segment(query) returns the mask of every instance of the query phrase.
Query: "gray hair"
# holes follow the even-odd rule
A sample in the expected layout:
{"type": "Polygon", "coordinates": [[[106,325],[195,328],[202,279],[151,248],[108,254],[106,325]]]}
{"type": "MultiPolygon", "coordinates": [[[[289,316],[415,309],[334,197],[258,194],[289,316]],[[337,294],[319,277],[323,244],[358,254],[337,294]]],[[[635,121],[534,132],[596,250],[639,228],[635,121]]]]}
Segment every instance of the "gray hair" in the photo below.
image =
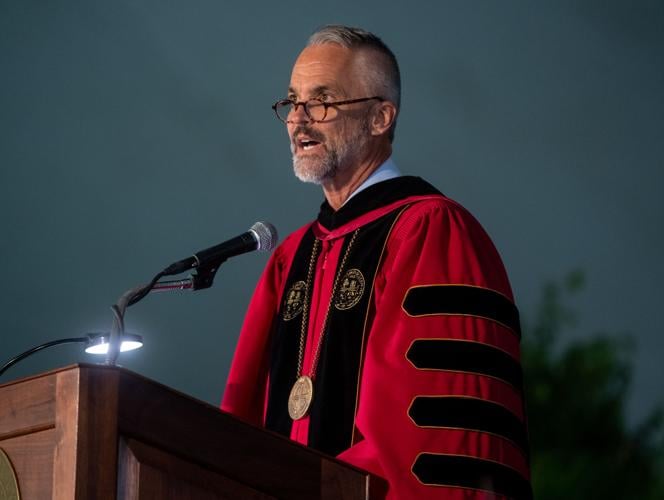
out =
{"type": "MultiPolygon", "coordinates": [[[[379,37],[374,34],[362,29],[340,25],[327,25],[314,32],[307,42],[307,46],[321,45],[331,43],[339,45],[349,49],[367,49],[377,51],[382,57],[370,61],[366,68],[365,81],[371,89],[375,89],[378,95],[394,103],[399,111],[401,98],[401,83],[399,67],[395,55],[379,37]]],[[[396,118],[389,132],[389,140],[393,141],[396,124],[396,118]]]]}

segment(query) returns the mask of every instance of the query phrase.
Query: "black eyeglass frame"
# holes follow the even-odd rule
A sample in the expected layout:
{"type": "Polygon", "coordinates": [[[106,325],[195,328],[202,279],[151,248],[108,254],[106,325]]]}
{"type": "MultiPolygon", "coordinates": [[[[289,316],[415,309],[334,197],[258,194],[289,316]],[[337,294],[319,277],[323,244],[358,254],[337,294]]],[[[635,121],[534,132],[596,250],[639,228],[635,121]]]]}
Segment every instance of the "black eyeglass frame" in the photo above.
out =
{"type": "Polygon", "coordinates": [[[381,102],[387,101],[385,98],[378,96],[373,96],[361,98],[330,102],[315,98],[310,99],[306,101],[295,101],[292,99],[283,99],[278,101],[271,106],[280,122],[289,123],[289,119],[282,119],[277,110],[278,106],[290,103],[292,107],[288,114],[292,111],[296,111],[299,106],[302,105],[307,116],[313,123],[320,123],[326,121],[328,110],[330,107],[342,105],[351,104],[373,100],[378,100],[381,102]],[[311,115],[308,107],[310,102],[314,102],[317,105],[324,105],[324,111],[323,118],[319,120],[314,119],[311,115]]]}

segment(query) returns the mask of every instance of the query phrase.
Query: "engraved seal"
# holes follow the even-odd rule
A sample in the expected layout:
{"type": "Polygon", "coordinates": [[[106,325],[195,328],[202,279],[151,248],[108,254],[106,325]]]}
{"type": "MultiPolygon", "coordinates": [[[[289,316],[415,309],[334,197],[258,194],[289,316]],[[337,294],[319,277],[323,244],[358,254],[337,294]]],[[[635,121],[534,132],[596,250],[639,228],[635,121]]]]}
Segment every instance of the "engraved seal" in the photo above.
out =
{"type": "Polygon", "coordinates": [[[305,281],[296,281],[287,292],[284,300],[282,316],[285,321],[289,321],[293,319],[301,313],[303,309],[305,295],[306,285],[305,281]]]}
{"type": "Polygon", "coordinates": [[[303,375],[298,378],[291,390],[288,401],[288,411],[292,420],[297,420],[303,417],[307,414],[313,398],[313,384],[311,378],[303,375]]]}
{"type": "Polygon", "coordinates": [[[365,281],[364,277],[359,269],[353,268],[346,272],[342,280],[334,305],[339,310],[347,310],[355,306],[361,299],[365,290],[365,281]]]}

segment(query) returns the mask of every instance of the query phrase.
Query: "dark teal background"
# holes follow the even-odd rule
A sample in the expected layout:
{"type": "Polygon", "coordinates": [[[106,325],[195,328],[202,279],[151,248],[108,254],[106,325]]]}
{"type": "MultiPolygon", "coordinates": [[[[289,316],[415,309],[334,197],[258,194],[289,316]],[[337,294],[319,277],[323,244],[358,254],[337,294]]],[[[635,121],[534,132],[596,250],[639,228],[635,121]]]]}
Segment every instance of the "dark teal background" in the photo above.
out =
{"type": "MultiPolygon", "coordinates": [[[[143,282],[168,263],[245,231],[256,219],[273,221],[283,236],[315,216],[322,196],[318,187],[300,184],[292,175],[287,136],[269,106],[284,95],[293,61],[310,33],[325,22],[358,25],[378,33],[395,52],[403,70],[403,105],[396,136],[395,159],[404,173],[421,175],[471,210],[491,234],[505,261],[523,316],[531,314],[542,284],[578,267],[587,271],[588,285],[578,302],[582,320],[574,335],[583,336],[600,331],[633,333],[638,341],[632,415],[637,418],[661,399],[664,278],[663,253],[664,3],[656,1],[505,1],[381,2],[66,1],[3,1],[0,5],[0,267],[0,361],[46,340],[110,328],[110,306],[124,290],[143,282]]],[[[145,335],[146,348],[120,358],[123,366],[217,405],[246,306],[267,255],[252,254],[230,260],[219,272],[213,290],[150,297],[128,312],[128,328],[145,335]]],[[[70,346],[37,355],[6,373],[4,380],[91,358],[70,346]]]]}

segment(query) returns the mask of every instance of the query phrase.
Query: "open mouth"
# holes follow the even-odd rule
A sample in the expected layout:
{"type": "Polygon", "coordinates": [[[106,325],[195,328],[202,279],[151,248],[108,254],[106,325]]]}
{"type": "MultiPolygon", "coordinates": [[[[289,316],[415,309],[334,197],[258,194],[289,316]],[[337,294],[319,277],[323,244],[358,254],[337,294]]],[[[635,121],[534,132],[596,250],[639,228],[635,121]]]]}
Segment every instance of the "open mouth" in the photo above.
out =
{"type": "Polygon", "coordinates": [[[294,150],[298,150],[300,152],[309,152],[314,150],[319,147],[324,147],[324,137],[314,131],[308,131],[299,127],[293,131],[292,138],[292,142],[294,150]]]}
{"type": "Polygon", "coordinates": [[[320,144],[320,142],[314,140],[306,139],[298,139],[297,141],[298,147],[305,151],[311,150],[320,144]]]}

